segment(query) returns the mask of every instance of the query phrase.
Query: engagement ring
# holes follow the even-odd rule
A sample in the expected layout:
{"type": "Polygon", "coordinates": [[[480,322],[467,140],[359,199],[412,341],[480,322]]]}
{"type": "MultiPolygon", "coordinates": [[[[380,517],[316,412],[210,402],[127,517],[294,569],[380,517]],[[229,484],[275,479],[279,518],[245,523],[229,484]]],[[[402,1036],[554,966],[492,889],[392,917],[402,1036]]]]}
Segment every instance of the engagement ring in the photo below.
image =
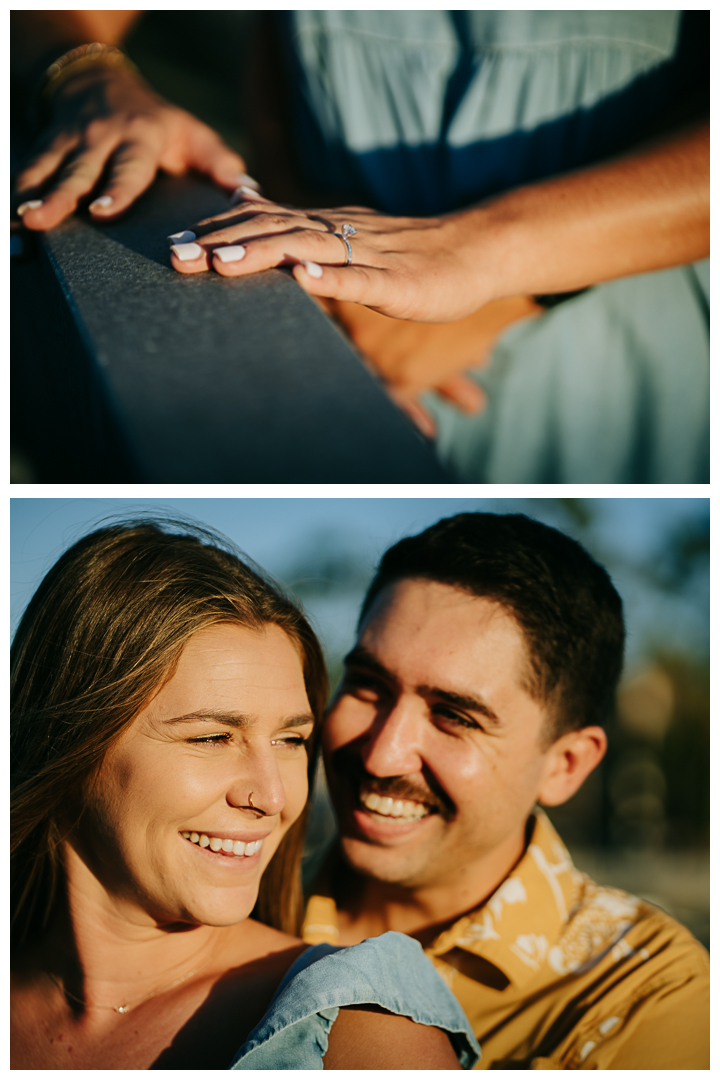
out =
{"type": "Polygon", "coordinates": [[[351,264],[352,260],[352,249],[348,238],[357,234],[357,230],[352,225],[344,222],[341,226],[341,232],[335,232],[331,235],[337,236],[344,244],[346,248],[346,261],[344,265],[347,266],[351,264]]]}

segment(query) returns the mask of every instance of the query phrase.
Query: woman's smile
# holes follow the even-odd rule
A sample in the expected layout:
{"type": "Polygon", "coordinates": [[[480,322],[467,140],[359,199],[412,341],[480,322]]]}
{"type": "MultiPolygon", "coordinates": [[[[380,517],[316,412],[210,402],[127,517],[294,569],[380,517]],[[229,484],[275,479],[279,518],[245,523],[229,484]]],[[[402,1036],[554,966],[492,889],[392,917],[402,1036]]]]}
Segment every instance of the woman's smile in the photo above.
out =
{"type": "Polygon", "coordinates": [[[48,1070],[227,1069],[247,1036],[262,1019],[280,982],[305,946],[294,934],[302,904],[300,870],[309,780],[318,746],[313,730],[323,711],[328,683],[320,643],[302,613],[279,587],[236,555],[230,542],[203,528],[164,518],[161,522],[138,520],[105,526],[78,541],[47,574],[21,621],[13,644],[12,756],[14,780],[11,838],[13,887],[13,975],[11,1013],[13,1068],[48,1070]]]}
{"type": "Polygon", "coordinates": [[[189,832],[185,831],[180,834],[184,839],[210,854],[214,853],[242,858],[246,861],[260,852],[264,838],[244,841],[224,835],[219,835],[214,832],[209,833],[193,831],[189,832]]]}
{"type": "Polygon", "coordinates": [[[81,857],[110,894],[137,897],[155,917],[227,926],[247,917],[255,904],[261,876],[288,830],[301,813],[307,797],[307,756],[305,744],[313,726],[299,652],[281,628],[270,625],[259,631],[232,625],[219,625],[197,632],[184,648],[173,675],[106,756],[89,796],[94,811],[78,828],[75,841],[81,857]]]}

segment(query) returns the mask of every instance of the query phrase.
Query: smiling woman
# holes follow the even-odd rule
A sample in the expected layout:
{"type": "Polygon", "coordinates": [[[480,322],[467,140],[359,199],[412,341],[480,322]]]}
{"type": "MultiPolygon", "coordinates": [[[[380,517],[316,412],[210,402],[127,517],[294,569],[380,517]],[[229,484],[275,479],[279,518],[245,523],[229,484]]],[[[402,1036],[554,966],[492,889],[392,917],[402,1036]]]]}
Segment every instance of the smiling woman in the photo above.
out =
{"type": "Polygon", "coordinates": [[[49,572],[26,610],[12,646],[12,760],[13,1068],[457,1068],[474,1064],[478,1052],[464,1016],[416,944],[395,933],[347,951],[305,946],[295,937],[302,908],[298,871],[318,730],[326,695],[325,669],[318,641],[301,612],[260,570],[247,564],[220,537],[182,525],[142,521],[108,526],[77,542],[49,572]],[[390,985],[390,971],[408,970],[407,986],[390,985]],[[131,1011],[135,1021],[130,1039],[123,1017],[131,1011]]]}

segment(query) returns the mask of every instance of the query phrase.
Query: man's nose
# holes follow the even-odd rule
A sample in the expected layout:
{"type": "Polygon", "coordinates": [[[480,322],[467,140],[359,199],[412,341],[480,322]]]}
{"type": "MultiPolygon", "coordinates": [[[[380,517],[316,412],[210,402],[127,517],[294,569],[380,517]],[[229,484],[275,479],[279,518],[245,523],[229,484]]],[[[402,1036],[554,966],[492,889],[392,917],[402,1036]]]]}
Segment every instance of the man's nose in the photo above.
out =
{"type": "Polygon", "coordinates": [[[422,741],[425,720],[417,704],[401,698],[389,712],[383,712],[377,716],[362,745],[362,760],[367,772],[378,777],[399,776],[422,772],[423,765],[422,741]]]}

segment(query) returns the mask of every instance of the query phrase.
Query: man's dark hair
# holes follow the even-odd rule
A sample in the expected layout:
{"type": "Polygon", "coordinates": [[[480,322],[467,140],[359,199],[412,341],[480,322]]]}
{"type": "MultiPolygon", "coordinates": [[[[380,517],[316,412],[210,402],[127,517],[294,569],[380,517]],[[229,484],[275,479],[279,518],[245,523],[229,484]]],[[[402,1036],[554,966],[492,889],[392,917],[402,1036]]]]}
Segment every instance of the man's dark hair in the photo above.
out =
{"type": "Polygon", "coordinates": [[[497,601],[512,614],[524,633],[532,671],[525,687],[534,699],[548,706],[552,740],[568,731],[603,723],[612,708],[623,661],[624,637],[622,602],[605,569],[595,562],[580,544],[556,529],[520,514],[464,513],[440,521],[418,535],[400,540],[384,554],[364,600],[360,616],[361,623],[379,593],[386,586],[403,579],[418,578],[453,586],[475,595],[497,601]]]}

